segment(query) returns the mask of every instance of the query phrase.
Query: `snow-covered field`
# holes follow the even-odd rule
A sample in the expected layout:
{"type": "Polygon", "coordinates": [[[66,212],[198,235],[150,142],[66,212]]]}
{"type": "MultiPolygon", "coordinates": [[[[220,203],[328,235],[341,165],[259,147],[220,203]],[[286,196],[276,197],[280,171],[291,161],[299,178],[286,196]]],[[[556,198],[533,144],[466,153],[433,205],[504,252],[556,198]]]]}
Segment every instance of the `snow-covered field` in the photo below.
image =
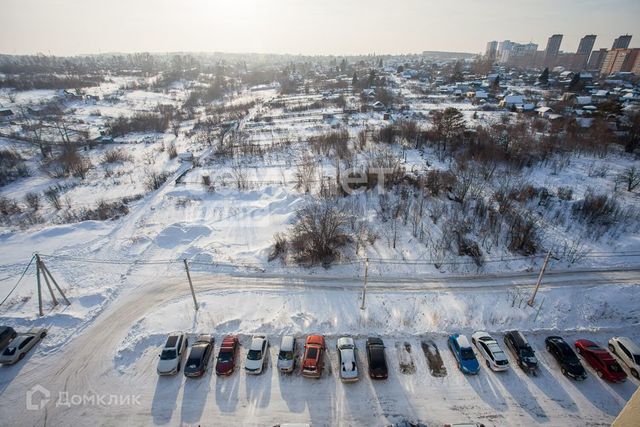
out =
{"type": "MultiPolygon", "coordinates": [[[[368,246],[346,250],[332,268],[305,268],[279,260],[269,261],[276,233],[287,233],[297,210],[314,198],[320,184],[336,178],[336,166],[330,158],[309,153],[308,139],[336,128],[345,128],[353,140],[363,130],[373,131],[389,124],[380,111],[345,115],[333,105],[297,113],[284,110],[325,99],[321,94],[279,96],[271,87],[264,90],[243,89],[218,105],[254,104],[234,126],[235,144],[265,150],[235,157],[216,151],[219,133],[208,143],[194,123],[207,118],[205,108],[196,109],[196,119],[180,123],[179,133],[136,132],[84,151],[92,166],[85,177],[54,178],[42,171],[37,147],[0,137],[0,147],[21,153],[31,174],[0,188],[0,196],[23,203],[26,194],[61,185],[62,208],[57,209],[44,201],[32,219],[1,226],[0,297],[8,296],[0,308],[0,322],[22,330],[34,326],[48,327],[49,334],[21,364],[0,369],[1,418],[9,425],[150,425],[268,425],[299,420],[315,425],[384,425],[405,419],[439,425],[448,422],[478,421],[490,425],[609,425],[639,384],[634,378],[617,385],[606,384],[592,372],[583,384],[565,379],[544,348],[544,337],[558,333],[569,341],[588,337],[604,345],[609,337],[623,334],[639,341],[640,305],[637,300],[640,230],[638,193],[617,190],[614,178],[638,161],[616,149],[606,155],[584,154],[555,158],[523,169],[508,179],[549,190],[549,203],[534,199],[523,205],[540,223],[540,244],[546,249],[576,251],[552,259],[534,308],[525,305],[545,253],[523,256],[513,253],[501,242],[482,241],[485,264],[479,267],[470,258],[453,253],[435,263],[433,247],[450,225],[440,219],[450,212],[437,210],[451,199],[431,197],[420,220],[425,231],[419,236],[408,221],[382,219],[382,195],[373,191],[349,197],[355,213],[376,237],[368,246]],[[266,333],[272,341],[268,371],[259,377],[247,377],[241,369],[230,378],[217,378],[209,372],[203,379],[158,378],[154,370],[158,352],[168,331],[216,334],[216,351],[224,334],[239,334],[242,345],[240,367],[252,333],[266,333]],[[525,330],[542,361],[541,373],[533,378],[514,368],[500,375],[483,368],[477,377],[462,376],[446,346],[447,333],[487,330],[500,339],[509,329],[525,330]],[[304,380],[298,373],[283,377],[273,368],[280,336],[294,333],[301,342],[308,333],[323,333],[328,339],[327,371],[319,381],[304,380]],[[383,337],[391,371],[388,381],[372,382],[364,374],[358,383],[346,385],[338,381],[335,342],[342,334],[355,336],[362,372],[366,372],[364,341],[370,334],[383,337]],[[592,190],[614,195],[630,221],[596,234],[571,215],[571,207],[592,190]],[[45,288],[43,317],[38,317],[34,263],[24,269],[37,251],[69,297],[72,305],[52,307],[45,288]],[[137,405],[54,405],[59,392],[84,396],[137,395],[137,405]],[[76,221],[68,213],[127,198],[127,213],[106,221],[76,221]],[[430,376],[420,344],[431,338],[440,348],[449,374],[444,379],[430,376]],[[47,388],[54,398],[43,411],[24,411],[25,394],[37,383],[47,388]],[[310,156],[317,164],[312,192],[306,193],[296,185],[297,167],[310,156]],[[398,345],[410,344],[416,373],[400,373],[398,345]],[[194,314],[182,260],[188,260],[201,309],[194,314]],[[168,180],[153,192],[144,184],[150,172],[167,172],[168,180]],[[370,282],[364,311],[358,309],[365,268],[370,282]],[[103,161],[106,151],[123,150],[127,159],[109,164],[103,161]],[[168,147],[194,154],[194,160],[170,159],[168,147]],[[560,187],[571,187],[573,196],[569,201],[555,197],[560,187]],[[269,108],[268,101],[278,101],[287,107],[269,108]],[[245,186],[238,185],[237,173],[244,174],[245,186]]],[[[164,91],[126,90],[134,80],[119,77],[86,92],[102,97],[98,102],[71,101],[67,106],[76,126],[95,135],[110,119],[154,110],[159,104],[179,105],[187,97],[183,81],[164,91]],[[117,102],[103,99],[117,94],[117,102]]],[[[427,116],[431,111],[448,107],[460,108],[470,126],[499,121],[504,111],[479,112],[473,103],[454,101],[443,95],[427,99],[406,97],[413,112],[427,116]]],[[[432,148],[396,144],[387,148],[409,173],[448,170],[452,160],[442,160],[432,148]]],[[[56,98],[55,91],[24,91],[7,106],[20,109],[56,98]]],[[[488,200],[504,178],[498,175],[477,193],[488,200]]],[[[379,148],[370,145],[347,160],[360,165],[379,148]]]]}

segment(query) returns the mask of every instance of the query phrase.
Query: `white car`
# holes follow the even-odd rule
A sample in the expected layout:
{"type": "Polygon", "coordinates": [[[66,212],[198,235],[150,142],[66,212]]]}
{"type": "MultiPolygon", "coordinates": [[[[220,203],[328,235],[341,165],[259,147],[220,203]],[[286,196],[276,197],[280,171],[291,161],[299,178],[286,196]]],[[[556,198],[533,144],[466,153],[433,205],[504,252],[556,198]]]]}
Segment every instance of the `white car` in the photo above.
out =
{"type": "Polygon", "coordinates": [[[283,337],[281,341],[280,350],[278,356],[277,366],[280,371],[284,373],[290,373],[294,370],[295,364],[295,338],[289,335],[283,337]]]}
{"type": "Polygon", "coordinates": [[[249,374],[257,375],[262,373],[266,360],[269,345],[267,337],[263,335],[254,335],[252,339],[245,364],[245,371],[249,374]]]}
{"type": "Polygon", "coordinates": [[[632,375],[633,376],[640,379],[639,375],[640,369],[640,347],[628,338],[626,337],[614,337],[609,340],[608,346],[612,353],[613,353],[627,365],[632,375]]]}
{"type": "Polygon", "coordinates": [[[495,339],[492,338],[487,332],[481,331],[477,331],[472,336],[472,342],[477,348],[479,352],[485,360],[487,366],[494,371],[506,371],[509,367],[509,363],[508,358],[495,339]]]}
{"type": "Polygon", "coordinates": [[[337,342],[337,348],[339,357],[340,375],[341,380],[345,382],[353,382],[358,381],[358,369],[356,355],[356,349],[354,341],[351,337],[340,337],[337,342]]]}
{"type": "Polygon", "coordinates": [[[23,359],[26,354],[43,338],[46,336],[47,331],[43,328],[32,328],[25,333],[19,333],[8,345],[0,355],[0,364],[12,364],[23,359]]]}
{"type": "Polygon", "coordinates": [[[174,375],[180,371],[181,363],[188,345],[188,340],[185,334],[180,332],[176,332],[169,335],[160,355],[159,356],[160,359],[157,366],[157,371],[158,375],[174,375]]]}

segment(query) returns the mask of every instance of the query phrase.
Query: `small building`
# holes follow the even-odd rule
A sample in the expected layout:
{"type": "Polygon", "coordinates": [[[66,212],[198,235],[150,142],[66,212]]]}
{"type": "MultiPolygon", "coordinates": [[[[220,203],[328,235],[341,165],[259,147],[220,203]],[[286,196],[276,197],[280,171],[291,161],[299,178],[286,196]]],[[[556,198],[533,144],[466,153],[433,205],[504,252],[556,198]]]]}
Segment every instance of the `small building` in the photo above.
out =
{"type": "Polygon", "coordinates": [[[524,97],[521,95],[506,95],[502,100],[499,105],[503,108],[510,108],[515,106],[524,104],[524,97]]]}

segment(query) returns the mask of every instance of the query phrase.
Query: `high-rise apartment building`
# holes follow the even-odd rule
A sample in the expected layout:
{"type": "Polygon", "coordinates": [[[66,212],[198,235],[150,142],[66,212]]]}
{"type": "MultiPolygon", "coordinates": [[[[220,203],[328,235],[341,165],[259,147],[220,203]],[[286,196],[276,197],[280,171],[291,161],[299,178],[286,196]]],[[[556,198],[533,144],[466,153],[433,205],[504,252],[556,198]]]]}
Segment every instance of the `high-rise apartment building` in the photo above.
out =
{"type": "Polygon", "coordinates": [[[627,34],[628,35],[622,35],[615,39],[612,46],[612,49],[626,49],[629,47],[632,36],[627,34]]]}

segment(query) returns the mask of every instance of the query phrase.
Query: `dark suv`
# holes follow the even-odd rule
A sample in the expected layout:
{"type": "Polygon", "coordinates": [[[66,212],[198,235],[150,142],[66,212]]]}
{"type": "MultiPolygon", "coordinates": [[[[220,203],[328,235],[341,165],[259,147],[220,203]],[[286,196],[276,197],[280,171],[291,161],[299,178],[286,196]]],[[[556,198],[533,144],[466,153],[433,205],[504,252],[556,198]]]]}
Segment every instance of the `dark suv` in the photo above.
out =
{"type": "Polygon", "coordinates": [[[586,372],[570,345],[564,341],[560,336],[550,336],[545,339],[546,350],[550,352],[560,365],[561,371],[564,375],[577,380],[582,380],[586,379],[586,372]]]}
{"type": "Polygon", "coordinates": [[[366,342],[366,348],[369,365],[369,374],[372,379],[386,379],[388,376],[388,371],[384,349],[385,347],[383,342],[380,338],[374,337],[369,337],[366,342]]]}
{"type": "Polygon", "coordinates": [[[518,331],[510,331],[505,334],[504,340],[506,345],[512,353],[521,368],[526,372],[534,372],[538,367],[538,362],[535,353],[522,333],[518,331]]]}
{"type": "Polygon", "coordinates": [[[2,326],[1,328],[0,326],[0,351],[4,350],[8,345],[17,335],[16,331],[11,327],[6,326],[2,326]]]}

